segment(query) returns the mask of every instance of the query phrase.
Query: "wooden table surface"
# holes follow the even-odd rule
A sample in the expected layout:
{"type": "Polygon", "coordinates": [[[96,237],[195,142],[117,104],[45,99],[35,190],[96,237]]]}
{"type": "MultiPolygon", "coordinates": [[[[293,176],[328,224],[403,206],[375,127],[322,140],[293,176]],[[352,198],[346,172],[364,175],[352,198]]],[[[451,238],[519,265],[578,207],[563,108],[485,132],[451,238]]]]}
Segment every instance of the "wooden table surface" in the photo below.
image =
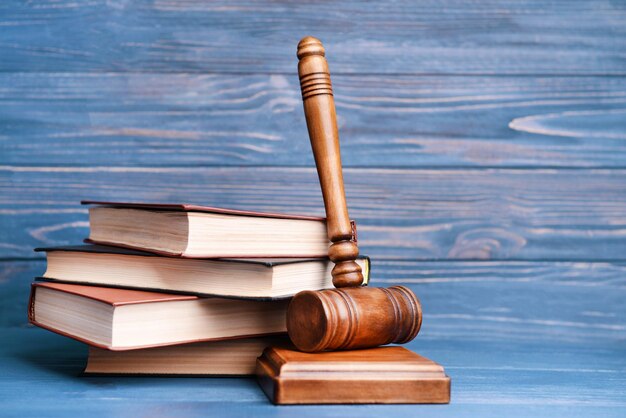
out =
{"type": "Polygon", "coordinates": [[[359,416],[484,416],[626,416],[626,5],[619,1],[419,1],[258,3],[251,1],[152,0],[36,1],[5,0],[0,8],[0,417],[72,416],[359,416]],[[295,46],[304,34],[319,37],[326,46],[334,83],[350,213],[358,221],[361,252],[373,257],[372,285],[407,284],[421,297],[425,311],[423,331],[408,347],[443,364],[453,380],[452,403],[445,406],[271,406],[251,378],[81,378],[86,346],[27,325],[26,304],[30,280],[44,271],[45,263],[32,247],[79,243],[88,233],[87,213],[78,200],[89,199],[195,203],[255,210],[323,214],[323,208],[305,125],[297,79],[295,46]]]}

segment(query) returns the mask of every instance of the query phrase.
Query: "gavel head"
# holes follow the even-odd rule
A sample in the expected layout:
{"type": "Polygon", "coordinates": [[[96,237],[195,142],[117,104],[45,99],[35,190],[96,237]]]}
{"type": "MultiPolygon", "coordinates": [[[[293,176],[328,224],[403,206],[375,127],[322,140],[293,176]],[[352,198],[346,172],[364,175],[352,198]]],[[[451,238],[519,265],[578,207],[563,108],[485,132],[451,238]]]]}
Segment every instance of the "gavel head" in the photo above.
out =
{"type": "Polygon", "coordinates": [[[287,319],[287,327],[290,339],[299,350],[309,352],[365,348],[394,343],[402,344],[410,341],[418,334],[422,320],[421,303],[412,291],[403,286],[394,286],[389,288],[361,287],[349,287],[316,291],[304,291],[295,295],[288,308],[287,319]]]}

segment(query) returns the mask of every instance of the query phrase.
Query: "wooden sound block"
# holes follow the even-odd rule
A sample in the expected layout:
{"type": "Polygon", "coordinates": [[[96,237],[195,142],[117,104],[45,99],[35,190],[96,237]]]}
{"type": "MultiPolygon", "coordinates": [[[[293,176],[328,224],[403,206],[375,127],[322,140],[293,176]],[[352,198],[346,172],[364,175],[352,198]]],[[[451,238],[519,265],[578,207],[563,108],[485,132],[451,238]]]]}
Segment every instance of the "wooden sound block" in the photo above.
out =
{"type": "Polygon", "coordinates": [[[271,401],[276,404],[366,404],[379,403],[383,404],[402,403],[412,404],[421,403],[450,403],[450,378],[446,375],[442,366],[403,347],[393,346],[359,350],[315,353],[305,353],[291,349],[269,346],[257,360],[256,371],[258,382],[271,401]]]}

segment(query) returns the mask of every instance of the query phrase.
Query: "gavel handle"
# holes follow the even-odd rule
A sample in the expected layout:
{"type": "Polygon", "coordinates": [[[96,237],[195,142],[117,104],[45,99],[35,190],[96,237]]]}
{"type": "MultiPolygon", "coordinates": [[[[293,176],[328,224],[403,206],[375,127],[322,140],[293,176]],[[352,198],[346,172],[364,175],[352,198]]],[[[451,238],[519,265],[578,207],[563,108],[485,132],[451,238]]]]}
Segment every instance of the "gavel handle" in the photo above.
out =
{"type": "Polygon", "coordinates": [[[332,271],[333,283],[336,288],[358,286],[364,281],[361,269],[355,261],[359,253],[358,246],[353,240],[353,232],[347,208],[342,171],[336,113],[328,65],[322,43],[314,37],[305,37],[299,42],[297,55],[299,60],[298,69],[306,120],[311,144],[316,164],[326,212],[328,238],[332,243],[329,248],[329,258],[336,264],[332,271]]]}

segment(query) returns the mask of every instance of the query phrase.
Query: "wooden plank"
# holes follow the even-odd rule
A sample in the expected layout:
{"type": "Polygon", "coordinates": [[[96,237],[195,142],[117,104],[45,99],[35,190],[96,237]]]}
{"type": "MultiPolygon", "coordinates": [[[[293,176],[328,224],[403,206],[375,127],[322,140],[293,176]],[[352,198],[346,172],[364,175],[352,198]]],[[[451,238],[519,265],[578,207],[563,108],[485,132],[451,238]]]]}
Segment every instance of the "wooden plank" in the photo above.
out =
{"type": "Polygon", "coordinates": [[[0,346],[0,362],[3,372],[0,376],[0,397],[3,401],[3,416],[18,418],[83,416],[135,416],[153,412],[166,416],[189,417],[206,417],[208,411],[221,417],[238,417],[244,411],[257,417],[273,417],[282,412],[313,418],[326,415],[349,417],[415,417],[417,412],[420,417],[544,417],[623,417],[626,410],[623,394],[626,389],[624,374],[624,357],[618,342],[598,344],[590,340],[585,344],[545,340],[525,342],[486,338],[482,341],[462,339],[417,340],[409,347],[444,364],[452,379],[452,403],[446,406],[374,405],[365,407],[342,405],[327,407],[316,406],[276,407],[270,404],[253,379],[236,378],[85,377],[80,375],[87,349],[81,344],[43,330],[28,328],[1,328],[0,335],[5,343],[0,346]]]}
{"type": "MultiPolygon", "coordinates": [[[[350,214],[359,224],[360,247],[363,253],[375,256],[415,259],[464,259],[613,260],[624,259],[626,247],[626,193],[625,170],[527,170],[493,169],[467,170],[347,169],[345,174],[350,214]]],[[[3,257],[30,257],[34,246],[78,243],[88,234],[86,210],[77,204],[80,199],[159,202],[197,203],[244,209],[313,214],[323,214],[323,209],[317,176],[313,168],[266,168],[86,167],[0,167],[0,222],[3,232],[0,243],[3,257]]]]}
{"type": "Polygon", "coordinates": [[[0,47],[4,51],[0,71],[67,72],[79,71],[238,72],[270,72],[293,73],[295,63],[295,45],[302,36],[309,34],[320,37],[326,44],[334,73],[382,73],[579,74],[583,73],[624,74],[625,18],[624,3],[600,1],[552,1],[527,0],[520,2],[494,0],[477,2],[469,0],[380,2],[366,6],[356,1],[320,5],[316,2],[299,3],[297,8],[281,4],[249,1],[205,2],[200,0],[120,1],[99,0],[87,2],[53,1],[24,2],[16,0],[6,0],[0,6],[0,47]]]}
{"type": "MultiPolygon", "coordinates": [[[[313,165],[296,73],[289,76],[277,75],[95,74],[0,74],[0,164],[121,165],[313,165]]],[[[551,166],[588,167],[624,167],[626,159],[626,79],[605,77],[485,77],[335,76],[334,81],[344,161],[345,166],[461,166],[542,167],[551,166]]]]}
{"type": "MultiPolygon", "coordinates": [[[[421,300],[424,310],[424,324],[417,340],[454,338],[481,339],[486,337],[512,341],[535,341],[545,339],[567,342],[580,342],[587,339],[608,340],[621,338],[626,330],[626,309],[621,301],[626,297],[626,262],[523,262],[501,261],[457,261],[429,262],[377,258],[372,260],[371,286],[403,285],[411,288],[421,300]]],[[[0,327],[23,327],[26,323],[25,312],[31,278],[42,274],[46,267],[43,260],[0,262],[0,288],[2,292],[0,316],[0,327]]]]}
{"type": "MultiPolygon", "coordinates": [[[[422,407],[419,416],[485,416],[490,414],[512,416],[536,416],[562,414],[569,416],[618,416],[626,410],[623,394],[626,389],[626,363],[621,342],[626,328],[623,301],[626,263],[483,262],[425,262],[381,260],[373,264],[376,284],[388,286],[396,284],[408,285],[422,298],[425,315],[422,333],[407,347],[443,364],[453,380],[451,405],[444,407],[422,407]]],[[[165,415],[196,416],[209,410],[230,417],[230,411],[244,408],[261,417],[277,413],[251,379],[78,378],[86,352],[84,345],[45,331],[24,326],[26,301],[30,278],[44,268],[43,262],[0,262],[0,313],[0,337],[4,343],[0,345],[0,396],[5,416],[65,416],[73,412],[101,415],[156,410],[165,415]],[[73,402],[66,402],[66,393],[73,393],[73,402]]],[[[415,416],[416,407],[359,407],[339,406],[331,410],[339,416],[415,416]]],[[[329,412],[330,408],[300,407],[297,414],[315,416],[329,412]]]]}

